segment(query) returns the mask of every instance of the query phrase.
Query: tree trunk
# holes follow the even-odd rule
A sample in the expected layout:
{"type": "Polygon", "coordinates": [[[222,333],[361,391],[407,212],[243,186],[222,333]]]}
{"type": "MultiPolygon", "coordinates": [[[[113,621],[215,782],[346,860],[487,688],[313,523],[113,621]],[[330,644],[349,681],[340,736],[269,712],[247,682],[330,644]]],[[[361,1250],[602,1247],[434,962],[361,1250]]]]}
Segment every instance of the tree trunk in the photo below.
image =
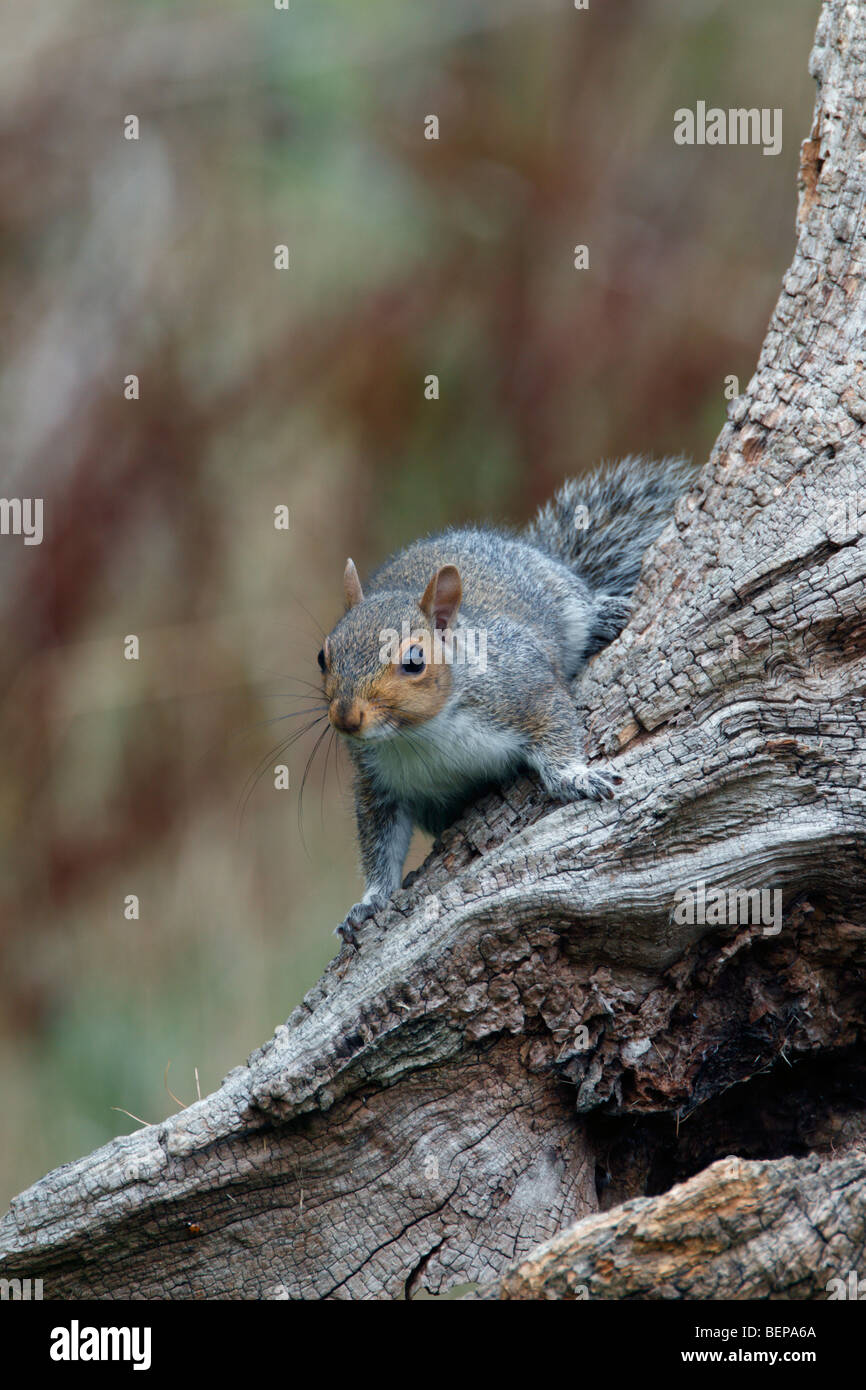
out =
{"type": "Polygon", "coordinates": [[[361,929],[359,952],[343,951],[284,1028],[206,1100],[49,1175],[15,1200],[1,1227],[3,1276],[42,1277],[46,1297],[388,1298],[479,1283],[484,1297],[558,1297],[819,1297],[863,1255],[866,1199],[866,889],[863,882],[866,643],[866,481],[863,464],[864,206],[866,191],[866,6],[826,0],[811,58],[819,89],[812,132],[802,151],[798,244],[752,382],[735,403],[699,482],[646,560],[629,629],[595,660],[575,691],[591,754],[610,757],[624,780],[616,802],[552,807],[528,780],[480,804],[450,831],[389,912],[361,929]],[[677,890],[703,887],[711,909],[714,889],[781,892],[780,922],[685,912],[677,890]]]}

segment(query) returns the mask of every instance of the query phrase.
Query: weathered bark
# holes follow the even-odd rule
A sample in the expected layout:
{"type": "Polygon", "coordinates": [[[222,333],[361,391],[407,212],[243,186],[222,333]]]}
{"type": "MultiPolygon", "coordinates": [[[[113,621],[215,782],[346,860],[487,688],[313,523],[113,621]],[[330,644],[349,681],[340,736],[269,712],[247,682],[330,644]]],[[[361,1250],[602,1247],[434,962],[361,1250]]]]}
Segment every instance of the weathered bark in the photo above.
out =
{"type": "Polygon", "coordinates": [[[722,1160],[660,1197],[630,1200],[609,1213],[594,1215],[546,1243],[481,1296],[486,1298],[586,1300],[589,1296],[613,1300],[658,1299],[711,1299],[715,1300],[849,1298],[860,1284],[848,1276],[862,1269],[866,1246],[866,1185],[863,1181],[863,1155],[821,1164],[817,1157],[752,1163],[733,1158],[722,1160]]]}
{"type": "MultiPolygon", "coordinates": [[[[803,148],[798,243],[752,382],[735,404],[700,481],[648,558],[628,631],[596,659],[576,692],[592,753],[611,756],[625,781],[615,803],[552,808],[527,781],[477,807],[451,832],[389,913],[362,929],[359,953],[344,952],[275,1037],[207,1099],[47,1177],[16,1199],[2,1226],[3,1275],[41,1276],[50,1297],[386,1297],[499,1279],[536,1245],[614,1201],[659,1191],[729,1153],[775,1161],[748,1168],[748,1190],[773,1205],[779,1256],[792,1238],[789,1155],[813,1152],[805,1200],[856,1202],[859,1226],[841,1259],[862,1255],[866,913],[863,767],[866,750],[866,544],[856,522],[866,516],[863,231],[866,190],[866,9],[845,0],[827,0],[811,61],[819,88],[813,130],[803,148]],[[710,887],[783,890],[783,930],[678,923],[673,889],[703,881],[710,887]],[[844,1195],[823,1156],[846,1149],[844,1195]]],[[[769,1296],[818,1297],[829,1275],[825,1256],[787,1281],[759,1280],[768,1249],[751,1236],[734,1260],[713,1239],[706,1199],[720,1179],[714,1168],[689,1189],[698,1266],[687,1276],[670,1253],[683,1212],[681,1192],[589,1220],[564,1237],[565,1265],[590,1282],[590,1296],[736,1296],[759,1287],[769,1296]],[[639,1249],[637,1213],[652,1211],[660,1243],[639,1249]],[[617,1259],[617,1278],[602,1276],[595,1252],[606,1249],[617,1259]]],[[[567,1296],[569,1274],[547,1275],[543,1252],[535,1274],[511,1273],[502,1286],[504,1296],[567,1296]]],[[[732,1222],[751,1232],[746,1199],[732,1203],[732,1222]]]]}

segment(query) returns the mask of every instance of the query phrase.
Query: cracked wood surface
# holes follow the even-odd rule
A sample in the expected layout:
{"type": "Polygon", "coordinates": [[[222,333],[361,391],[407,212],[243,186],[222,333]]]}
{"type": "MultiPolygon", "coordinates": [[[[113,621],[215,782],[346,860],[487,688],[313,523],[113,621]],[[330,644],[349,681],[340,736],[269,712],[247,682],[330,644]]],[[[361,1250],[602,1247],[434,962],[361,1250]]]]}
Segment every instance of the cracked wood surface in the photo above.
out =
{"type": "Polygon", "coordinates": [[[659,1197],[632,1199],[611,1212],[590,1216],[547,1242],[505,1274],[499,1284],[475,1297],[523,1300],[657,1299],[724,1300],[771,1299],[824,1299],[850,1296],[849,1274],[863,1269],[866,1249],[866,1154],[860,1151],[823,1164],[815,1157],[764,1162],[744,1162],[734,1156],[720,1161],[659,1197]]]}
{"type": "MultiPolygon", "coordinates": [[[[803,148],[797,246],[752,382],[733,406],[707,467],[646,562],[629,629],[594,661],[575,694],[592,753],[612,757],[624,781],[616,802],[552,808],[527,780],[479,804],[453,829],[388,912],[361,929],[359,953],[344,951],[273,1039],[202,1102],[54,1172],[15,1199],[0,1228],[0,1274],[43,1277],[47,1297],[388,1297],[495,1279],[544,1240],[598,1209],[600,1152],[591,1123],[601,1113],[622,1124],[710,1126],[727,1091],[770,1073],[852,1057],[863,1045],[866,915],[863,889],[866,597],[866,481],[863,464],[864,201],[866,194],[866,12],[845,0],[827,0],[810,62],[818,87],[813,132],[803,148]],[[672,915],[674,888],[699,883],[727,888],[777,887],[783,893],[783,931],[681,924],[672,915]]],[[[777,1133],[750,1137],[776,1157],[777,1133]]],[[[830,1117],[815,1144],[832,1142],[830,1117]]]]}

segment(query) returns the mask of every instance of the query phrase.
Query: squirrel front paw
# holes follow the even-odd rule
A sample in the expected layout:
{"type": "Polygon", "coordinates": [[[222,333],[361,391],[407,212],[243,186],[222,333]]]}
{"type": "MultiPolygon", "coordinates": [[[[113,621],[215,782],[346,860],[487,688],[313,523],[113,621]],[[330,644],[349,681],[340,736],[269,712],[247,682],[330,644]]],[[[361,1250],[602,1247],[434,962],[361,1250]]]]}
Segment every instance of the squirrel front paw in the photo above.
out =
{"type": "Polygon", "coordinates": [[[335,928],[335,934],[339,935],[346,943],[357,946],[355,929],[386,905],[389,900],[385,894],[378,894],[356,903],[349,910],[344,921],[335,928]]]}
{"type": "Polygon", "coordinates": [[[578,762],[574,762],[557,771],[548,771],[543,778],[545,788],[550,796],[557,800],[566,801],[585,799],[596,801],[614,798],[617,782],[621,780],[609,773],[604,773],[578,762]]]}

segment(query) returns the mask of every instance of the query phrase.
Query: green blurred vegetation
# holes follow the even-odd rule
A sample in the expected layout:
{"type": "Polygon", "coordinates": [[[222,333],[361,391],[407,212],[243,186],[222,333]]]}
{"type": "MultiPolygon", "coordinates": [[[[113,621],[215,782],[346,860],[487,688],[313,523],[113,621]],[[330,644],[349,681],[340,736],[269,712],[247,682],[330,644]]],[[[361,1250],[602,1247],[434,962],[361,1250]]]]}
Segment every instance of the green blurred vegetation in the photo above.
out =
{"type": "Polygon", "coordinates": [[[793,243],[798,145],[809,129],[814,90],[805,67],[818,10],[817,0],[606,0],[579,14],[562,2],[296,0],[281,14],[263,0],[69,0],[61,6],[9,6],[0,13],[0,312],[5,327],[0,385],[5,495],[45,497],[44,545],[0,544],[5,640],[0,651],[2,995],[3,1196],[134,1124],[112,1106],[156,1122],[175,1107],[164,1080],[184,1103],[210,1090],[287,1016],[336,949],[331,928],[358,894],[347,779],[313,764],[301,843],[296,798],[311,742],[290,751],[292,791],[274,791],[271,752],[287,723],[265,723],[306,705],[320,635],[336,618],[345,555],[366,569],[409,538],[457,519],[523,520],[563,476],[628,451],[708,453],[724,417],[723,377],[748,381],[793,243]],[[784,153],[767,159],[759,149],[674,147],[673,111],[696,102],[784,108],[784,153]],[[266,770],[237,821],[247,779],[261,761],[266,770]],[[141,661],[122,660],[125,634],[141,636],[141,661]],[[125,114],[141,117],[140,142],[122,140],[125,114]],[[291,246],[291,271],[273,270],[273,247],[291,246]],[[590,245],[590,271],[574,272],[574,244],[590,245]],[[273,507],[291,507],[292,531],[274,531],[273,507]],[[140,375],[141,400],[123,400],[123,377],[140,375]],[[442,399],[424,401],[423,378],[438,373],[442,399]],[[440,116],[440,141],[422,139],[426,114],[440,116]],[[128,893],[141,898],[140,920],[123,917],[128,893]]]}

